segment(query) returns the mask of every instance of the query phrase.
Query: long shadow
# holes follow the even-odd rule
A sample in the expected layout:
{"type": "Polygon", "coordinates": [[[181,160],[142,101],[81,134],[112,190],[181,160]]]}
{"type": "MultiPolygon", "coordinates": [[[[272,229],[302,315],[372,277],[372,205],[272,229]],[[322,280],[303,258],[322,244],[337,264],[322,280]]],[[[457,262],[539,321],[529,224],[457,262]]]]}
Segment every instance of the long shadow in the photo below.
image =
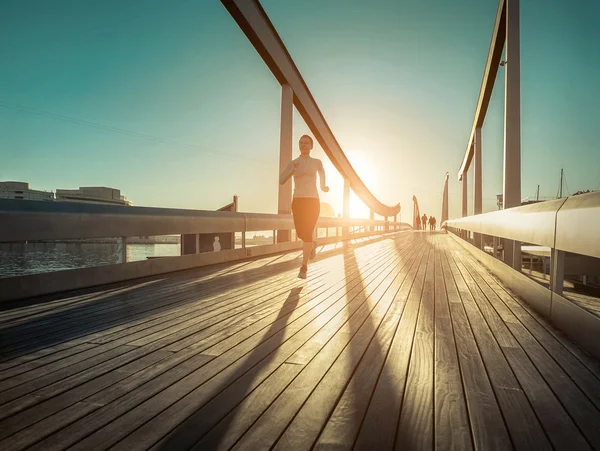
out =
{"type": "Polygon", "coordinates": [[[34,316],[30,319],[25,318],[15,324],[5,324],[1,330],[0,353],[2,360],[85,336],[117,326],[144,319],[149,316],[200,303],[206,299],[221,295],[215,289],[221,287],[225,297],[227,290],[242,288],[246,285],[273,276],[298,266],[291,262],[275,269],[263,268],[246,271],[252,274],[238,273],[206,280],[196,281],[193,274],[168,278],[149,286],[144,286],[129,290],[89,299],[82,303],[58,310],[45,312],[42,317],[34,316]]]}
{"type": "MultiPolygon", "coordinates": [[[[148,316],[197,303],[214,296],[213,288],[217,285],[229,289],[242,287],[247,284],[288,271],[296,270],[298,265],[297,259],[215,276],[205,280],[195,280],[208,277],[227,267],[194,269],[175,273],[167,277],[162,276],[140,279],[127,283],[112,284],[98,288],[61,294],[66,303],[72,295],[84,296],[82,300],[65,308],[64,303],[56,302],[55,307],[44,312],[41,316],[34,314],[30,317],[20,317],[15,324],[5,323],[0,330],[0,360],[2,361],[131,322],[141,320],[148,316]],[[132,283],[138,285],[151,283],[140,287],[129,288],[132,283]],[[124,292],[114,291],[122,288],[124,292]]],[[[319,260],[344,253],[345,249],[341,247],[320,252],[317,258],[319,260]]],[[[34,304],[37,300],[33,299],[12,303],[12,309],[34,304]]],[[[386,239],[394,239],[388,236],[362,243],[353,244],[354,247],[361,247],[386,239]]],[[[40,302],[62,299],[59,297],[42,297],[40,302]]]]}
{"type": "MultiPolygon", "coordinates": [[[[377,298],[373,297],[379,285],[367,284],[361,279],[358,299],[364,303],[367,311],[365,320],[357,324],[351,332],[356,333],[347,345],[349,354],[346,358],[349,364],[342,364],[348,373],[340,376],[347,381],[332,405],[324,427],[314,439],[313,446],[322,438],[326,444],[331,439],[334,443],[341,436],[346,436],[343,447],[353,444],[360,430],[363,419],[369,404],[370,396],[377,379],[375,375],[379,372],[376,366],[384,364],[389,346],[381,342],[377,335],[379,328],[383,326],[389,313],[393,306],[394,300],[381,312],[382,304],[387,296],[395,297],[396,293],[389,293],[399,272],[399,268],[393,270],[389,276],[392,280],[387,278],[379,283],[388,283],[388,287],[377,298]],[[376,310],[381,314],[378,319],[374,317],[376,310]]],[[[347,278],[350,268],[358,264],[354,251],[350,250],[344,257],[344,270],[347,278]]],[[[402,251],[395,242],[397,251],[402,251]]],[[[403,265],[401,260],[398,264],[403,265]]]]}
{"type": "Polygon", "coordinates": [[[215,395],[211,400],[199,407],[199,409],[182,423],[161,442],[159,449],[164,450],[189,449],[202,435],[210,430],[219,422],[219,432],[216,436],[216,442],[221,443],[235,417],[227,414],[248,395],[256,381],[257,376],[265,379],[269,376],[258,376],[260,370],[268,366],[275,357],[277,348],[284,342],[286,323],[299,301],[303,287],[297,287],[291,290],[278,315],[267,331],[262,334],[265,340],[251,352],[243,358],[245,363],[240,370],[234,374],[213,391],[215,395]],[[262,357],[265,347],[274,347],[273,351],[262,357]]]}
{"type": "MultiPolygon", "coordinates": [[[[207,404],[202,406],[175,429],[160,444],[160,449],[168,450],[175,449],[187,449],[210,431],[211,435],[210,444],[221,444],[228,435],[237,416],[232,414],[235,409],[249,394],[252,389],[268,377],[263,374],[259,382],[255,373],[269,364],[272,360],[273,353],[262,359],[259,364],[244,375],[238,373],[220,386],[218,391],[224,390],[207,404]]],[[[374,334],[378,325],[370,316],[364,317],[353,314],[349,319],[350,331],[357,331],[362,325],[361,334],[374,334]]],[[[352,249],[345,248],[344,265],[345,277],[355,279],[351,273],[356,270],[357,261],[352,249]]],[[[367,346],[362,339],[362,345],[350,343],[351,361],[359,362],[367,346]]],[[[365,284],[360,276],[359,293],[351,298],[356,302],[368,302],[364,292],[365,284]]],[[[375,352],[385,358],[384,351],[377,340],[372,340],[370,353],[375,346],[375,352]]],[[[251,362],[255,359],[255,355],[261,351],[256,349],[244,360],[251,362]]],[[[356,390],[360,389],[360,381],[350,381],[356,390]]],[[[359,426],[363,415],[357,415],[355,423],[359,426]]],[[[346,293],[350,297],[349,287],[346,293]]],[[[271,330],[266,335],[271,334],[271,330]]]]}
{"type": "MultiPolygon", "coordinates": [[[[388,360],[392,346],[401,323],[401,318],[414,286],[415,278],[406,280],[415,268],[412,262],[416,261],[418,265],[421,260],[420,251],[414,249],[407,254],[409,263],[406,267],[402,260],[389,276],[394,278],[378,299],[371,299],[373,309],[363,323],[350,343],[349,364],[344,366],[348,372],[345,376],[347,382],[332,405],[327,421],[313,443],[318,449],[339,446],[344,449],[356,446],[365,449],[364,436],[362,443],[356,444],[360,434],[375,437],[375,449],[387,442],[390,447],[395,439],[397,418],[393,418],[394,413],[399,416],[400,412],[388,412],[385,418],[376,418],[380,406],[373,405],[375,391],[382,382],[387,399],[400,397],[401,406],[403,395],[399,388],[394,389],[393,381],[398,380],[398,376],[390,367],[388,360]],[[369,425],[364,424],[367,413],[373,409],[376,414],[370,418],[369,425]],[[380,302],[387,302],[388,296],[393,298],[387,307],[380,302]],[[373,314],[374,310],[379,310],[376,318],[373,314]],[[386,423],[390,426],[384,428],[379,427],[386,423]],[[397,297],[402,290],[402,298],[397,297]],[[362,431],[366,427],[370,430],[362,431]]],[[[349,253],[344,264],[350,266],[355,260],[354,253],[349,253]]],[[[403,370],[408,372],[408,366],[403,370]]]]}

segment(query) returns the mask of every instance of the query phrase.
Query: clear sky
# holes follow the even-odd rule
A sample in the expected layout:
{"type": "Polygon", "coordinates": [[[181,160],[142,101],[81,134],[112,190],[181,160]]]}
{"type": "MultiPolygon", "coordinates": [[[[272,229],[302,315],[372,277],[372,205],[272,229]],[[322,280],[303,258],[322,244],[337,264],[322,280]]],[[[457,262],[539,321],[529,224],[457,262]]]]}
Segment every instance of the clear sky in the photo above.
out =
{"type": "MultiPolygon", "coordinates": [[[[206,209],[217,209],[238,193],[242,211],[277,212],[280,86],[219,0],[0,0],[0,180],[28,181],[34,189],[76,188],[80,186],[108,186],[118,188],[136,205],[206,209]]],[[[460,186],[456,179],[470,131],[497,8],[497,0],[262,0],[263,5],[303,75],[330,126],[347,155],[374,194],[386,204],[402,203],[404,220],[410,221],[413,193],[418,197],[422,212],[440,217],[443,174],[450,171],[450,217],[460,215],[460,186]]],[[[596,0],[529,0],[521,2],[522,134],[522,195],[533,196],[539,183],[541,197],[556,197],[561,166],[565,170],[568,192],[600,188],[600,3],[596,0]]],[[[502,192],[503,71],[501,67],[483,134],[484,210],[495,210],[496,195],[502,192]]],[[[312,155],[323,159],[332,190],[321,198],[341,210],[342,182],[319,147],[312,155]]],[[[297,113],[294,128],[295,141],[308,130],[297,113]]],[[[351,211],[364,214],[355,198],[351,211]]]]}

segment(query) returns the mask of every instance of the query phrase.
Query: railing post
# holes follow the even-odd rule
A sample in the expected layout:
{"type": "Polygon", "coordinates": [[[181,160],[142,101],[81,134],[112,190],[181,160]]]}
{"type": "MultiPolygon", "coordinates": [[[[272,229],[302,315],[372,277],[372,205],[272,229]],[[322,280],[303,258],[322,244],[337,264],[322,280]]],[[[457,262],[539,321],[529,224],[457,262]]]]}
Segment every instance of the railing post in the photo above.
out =
{"type": "MultiPolygon", "coordinates": [[[[350,215],[350,181],[346,178],[344,179],[343,196],[343,216],[344,220],[348,220],[350,215]]],[[[347,238],[349,233],[349,226],[344,226],[342,230],[342,235],[343,233],[344,238],[347,238]]]]}
{"type": "Polygon", "coordinates": [[[494,258],[498,258],[498,254],[499,238],[495,236],[493,238],[493,242],[492,247],[493,245],[493,250],[492,254],[494,258]]]}
{"type": "Polygon", "coordinates": [[[119,237],[117,241],[117,263],[126,263],[127,261],[126,240],[128,239],[125,237],[119,237]]]}
{"type": "MultiPolygon", "coordinates": [[[[504,160],[503,189],[503,203],[505,209],[521,205],[521,150],[520,105],[520,34],[519,0],[506,0],[506,36],[505,51],[506,55],[505,74],[504,160]]],[[[520,242],[505,240],[504,261],[515,269],[521,270],[520,242]]]]}
{"type": "Polygon", "coordinates": [[[394,215],[394,221],[395,225],[393,226],[393,230],[396,231],[397,231],[398,226],[397,223],[397,215],[398,214],[394,215]]]}
{"type": "MultiPolygon", "coordinates": [[[[370,220],[373,221],[374,221],[374,211],[372,210],[370,210],[370,220]]],[[[369,227],[369,231],[372,232],[374,232],[375,227],[374,225],[370,225],[369,227]]]]}
{"type": "Polygon", "coordinates": [[[550,281],[551,291],[557,294],[562,295],[563,291],[564,273],[565,256],[565,252],[555,249],[551,249],[551,272],[550,281]]]}
{"type": "MultiPolygon", "coordinates": [[[[474,171],[474,215],[482,214],[482,152],[481,129],[479,126],[475,132],[474,171]]],[[[474,244],[478,249],[482,249],[482,235],[479,233],[474,233],[474,244]]]]}
{"type": "MultiPolygon", "coordinates": [[[[449,173],[446,173],[445,176],[442,204],[442,213],[441,224],[448,220],[448,187],[449,173]]],[[[425,229],[424,225],[423,225],[422,229],[425,229]]]]}
{"type": "MultiPolygon", "coordinates": [[[[281,114],[280,139],[280,148],[279,171],[282,172],[292,160],[292,140],[293,118],[293,91],[290,85],[285,84],[281,86],[282,91],[281,114]]],[[[291,214],[292,188],[292,182],[290,178],[284,185],[279,185],[278,198],[278,214],[291,214]]],[[[281,230],[277,235],[278,242],[285,242],[290,241],[291,234],[289,230],[281,230]]]]}
{"type": "Polygon", "coordinates": [[[467,180],[468,176],[468,172],[464,170],[462,178],[462,217],[464,217],[468,216],[468,197],[467,195],[468,191],[467,180]]]}
{"type": "MultiPolygon", "coordinates": [[[[468,171],[464,171],[462,177],[462,217],[468,216],[468,195],[467,197],[468,189],[468,171]]],[[[466,240],[469,233],[464,229],[461,233],[461,237],[466,240]]]]}

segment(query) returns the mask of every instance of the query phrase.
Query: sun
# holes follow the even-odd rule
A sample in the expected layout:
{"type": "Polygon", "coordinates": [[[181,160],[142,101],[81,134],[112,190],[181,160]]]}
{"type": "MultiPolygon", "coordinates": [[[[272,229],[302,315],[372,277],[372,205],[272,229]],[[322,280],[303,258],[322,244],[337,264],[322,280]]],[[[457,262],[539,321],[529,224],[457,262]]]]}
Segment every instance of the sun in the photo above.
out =
{"type": "MultiPolygon", "coordinates": [[[[365,151],[349,150],[346,154],[350,162],[357,173],[367,187],[372,192],[377,192],[377,188],[378,182],[377,177],[377,173],[373,168],[372,164],[365,151]]],[[[344,183],[343,179],[336,170],[331,162],[327,160],[324,164],[327,176],[327,183],[330,188],[330,193],[322,195],[323,200],[334,206],[335,210],[341,214],[343,210],[343,187],[344,183]]],[[[368,219],[370,216],[370,210],[351,190],[350,203],[350,218],[363,218],[368,219]]]]}
{"type": "Polygon", "coordinates": [[[355,218],[368,219],[370,216],[370,209],[351,191],[350,208],[350,217],[355,218]]]}

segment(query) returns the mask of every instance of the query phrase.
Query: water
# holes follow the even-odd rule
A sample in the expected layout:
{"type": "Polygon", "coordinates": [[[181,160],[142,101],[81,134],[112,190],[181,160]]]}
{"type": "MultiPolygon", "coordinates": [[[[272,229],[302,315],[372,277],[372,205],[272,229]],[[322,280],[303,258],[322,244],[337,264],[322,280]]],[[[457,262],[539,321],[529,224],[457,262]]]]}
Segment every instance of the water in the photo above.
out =
{"type": "MultiPolygon", "coordinates": [[[[0,277],[37,273],[112,264],[117,263],[117,245],[104,243],[30,243],[26,244],[0,244],[0,277]]],[[[180,256],[180,244],[127,244],[127,262],[144,260],[148,257],[159,256],[180,256]]]]}

